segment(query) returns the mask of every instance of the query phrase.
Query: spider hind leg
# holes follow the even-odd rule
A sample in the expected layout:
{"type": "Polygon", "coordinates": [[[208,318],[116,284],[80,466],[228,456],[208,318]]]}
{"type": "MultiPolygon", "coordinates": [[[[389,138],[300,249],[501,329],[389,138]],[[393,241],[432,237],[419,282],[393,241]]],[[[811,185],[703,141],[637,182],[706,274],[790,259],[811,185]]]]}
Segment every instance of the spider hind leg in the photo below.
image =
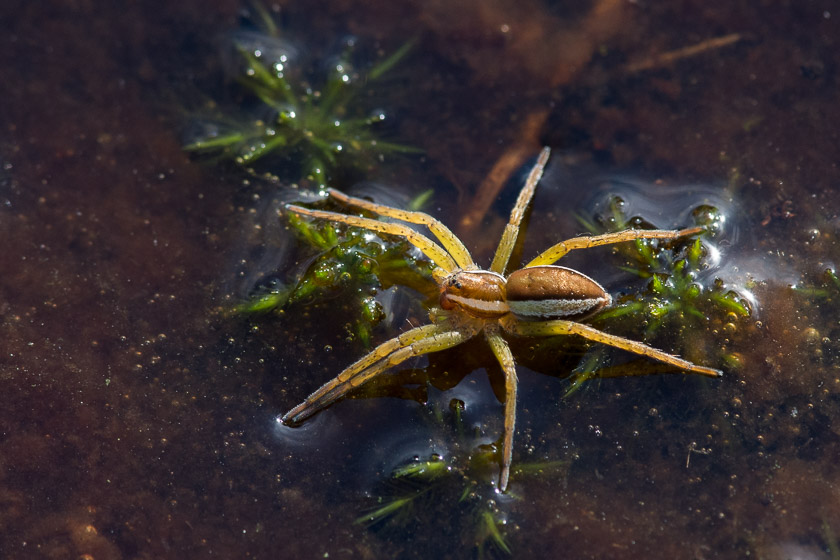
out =
{"type": "Polygon", "coordinates": [[[377,376],[386,370],[412,357],[443,350],[459,345],[474,335],[474,331],[467,329],[453,330],[451,326],[444,323],[417,327],[383,343],[319,388],[304,401],[293,408],[282,417],[282,422],[286,424],[297,424],[341,398],[347,393],[377,376]]]}
{"type": "Polygon", "coordinates": [[[631,340],[604,332],[585,324],[566,320],[554,320],[527,322],[509,319],[503,322],[504,329],[513,334],[524,336],[548,336],[573,334],[597,342],[656,360],[676,367],[687,372],[716,378],[724,375],[721,370],[698,365],[640,342],[631,340]]]}

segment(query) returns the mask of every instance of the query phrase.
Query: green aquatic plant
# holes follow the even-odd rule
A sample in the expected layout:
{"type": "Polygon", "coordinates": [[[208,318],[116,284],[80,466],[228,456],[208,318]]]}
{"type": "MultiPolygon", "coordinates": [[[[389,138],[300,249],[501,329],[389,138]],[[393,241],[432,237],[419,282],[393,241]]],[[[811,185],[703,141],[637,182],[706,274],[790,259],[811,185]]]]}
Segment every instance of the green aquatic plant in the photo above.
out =
{"type": "Polygon", "coordinates": [[[233,110],[224,114],[217,110],[212,119],[202,121],[185,146],[185,150],[220,160],[228,160],[253,172],[257,163],[265,161],[266,172],[296,182],[305,179],[323,188],[340,171],[371,166],[384,154],[397,152],[416,153],[418,149],[383,140],[377,130],[387,118],[382,109],[366,110],[360,100],[361,94],[402,60],[411,49],[411,42],[406,43],[390,55],[366,70],[354,70],[353,57],[356,40],[347,40],[343,51],[322,77],[308,77],[298,63],[296,49],[281,40],[274,20],[264,9],[256,7],[258,32],[242,32],[231,35],[231,71],[233,80],[244,92],[240,117],[233,117],[233,110]]]}
{"type": "Polygon", "coordinates": [[[708,323],[711,314],[732,313],[736,319],[750,317],[749,304],[733,290],[726,290],[722,282],[716,282],[710,287],[704,287],[697,279],[697,274],[703,270],[707,250],[699,237],[678,252],[637,242],[635,248],[641,267],[629,270],[649,280],[646,293],[622,299],[619,304],[603,313],[599,318],[604,321],[640,312],[651,318],[646,328],[650,335],[664,326],[684,328],[691,322],[696,326],[708,323]]]}
{"type": "MultiPolygon", "coordinates": [[[[712,274],[717,265],[716,250],[711,244],[704,242],[704,237],[717,235],[722,227],[723,219],[718,209],[709,205],[699,205],[692,213],[695,225],[704,227],[707,233],[693,239],[678,239],[662,242],[640,239],[616,246],[614,250],[626,261],[620,268],[647,281],[643,290],[618,296],[613,306],[598,314],[593,320],[594,324],[609,326],[608,330],[615,331],[642,318],[646,321],[645,340],[652,340],[663,332],[676,333],[681,341],[695,340],[690,346],[683,342],[683,353],[692,357],[691,348],[717,348],[719,356],[731,367],[737,366],[737,357],[727,353],[720,343],[709,340],[701,345],[696,343],[697,338],[707,333],[721,332],[728,335],[737,330],[738,326],[752,315],[751,303],[739,288],[728,285],[726,281],[712,274]]],[[[639,217],[629,218],[624,214],[624,201],[618,196],[611,198],[606,215],[593,220],[579,219],[594,234],[631,228],[647,229],[656,227],[639,217]]],[[[583,378],[592,373],[592,368],[585,368],[583,378]]]]}
{"type": "MultiPolygon", "coordinates": [[[[305,220],[295,214],[288,214],[287,221],[289,228],[309,251],[314,250],[316,255],[304,272],[288,284],[275,279],[257,288],[246,301],[236,307],[238,313],[259,314],[281,311],[292,305],[305,305],[340,298],[350,318],[351,335],[365,346],[369,346],[372,331],[385,317],[384,308],[376,296],[380,291],[398,285],[411,288],[428,298],[436,297],[435,285],[431,275],[433,265],[429,260],[418,254],[408,242],[391,237],[384,239],[368,231],[327,222],[305,220]]],[[[424,192],[420,197],[427,198],[424,192]]]]}
{"type": "Polygon", "coordinates": [[[830,524],[823,518],[822,527],[822,532],[824,540],[827,546],[827,551],[829,552],[831,560],[840,560],[840,543],[830,524]]]}
{"type": "Polygon", "coordinates": [[[827,266],[822,262],[823,269],[804,273],[800,281],[790,288],[793,297],[792,301],[802,316],[808,318],[809,324],[800,330],[801,342],[807,345],[808,350],[806,354],[810,359],[828,365],[835,365],[840,362],[840,345],[837,341],[840,337],[840,326],[837,321],[838,305],[840,301],[840,279],[833,266],[827,266]]]}
{"type": "Polygon", "coordinates": [[[813,285],[795,286],[793,291],[801,295],[819,302],[832,302],[840,298],[840,279],[832,266],[824,269],[816,280],[813,285]]]}
{"type": "MultiPolygon", "coordinates": [[[[453,398],[447,411],[433,405],[427,408],[425,418],[436,429],[448,433],[453,442],[451,455],[446,457],[433,453],[424,458],[417,457],[392,469],[380,482],[368,505],[368,511],[355,522],[376,529],[416,526],[427,521],[434,530],[434,523],[446,523],[448,528],[457,527],[464,535],[462,542],[471,543],[479,557],[511,555],[505,506],[507,502],[500,502],[493,481],[497,467],[497,445],[482,444],[480,429],[469,430],[463,419],[465,403],[453,398]]],[[[569,463],[560,461],[520,463],[513,470],[519,480],[564,471],[569,463]]]]}

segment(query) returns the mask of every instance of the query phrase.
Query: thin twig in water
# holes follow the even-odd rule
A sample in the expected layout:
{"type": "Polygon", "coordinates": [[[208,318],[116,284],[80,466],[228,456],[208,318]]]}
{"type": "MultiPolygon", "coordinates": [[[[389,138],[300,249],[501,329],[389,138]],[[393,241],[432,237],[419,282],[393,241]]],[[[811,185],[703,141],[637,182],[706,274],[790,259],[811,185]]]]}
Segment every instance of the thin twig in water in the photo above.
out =
{"type": "Polygon", "coordinates": [[[527,116],[517,135],[517,141],[509,146],[501,156],[479,186],[475,195],[468,206],[468,210],[461,219],[458,225],[459,234],[464,235],[472,231],[479,225],[497,197],[507,179],[540,149],[539,135],[543,125],[548,116],[548,110],[540,110],[527,116]]]}
{"type": "Polygon", "coordinates": [[[743,37],[737,33],[727,35],[705,40],[693,45],[655,55],[630,63],[624,67],[624,73],[631,74],[667,65],[679,60],[692,57],[710,50],[719,49],[737,42],[743,37]]]}

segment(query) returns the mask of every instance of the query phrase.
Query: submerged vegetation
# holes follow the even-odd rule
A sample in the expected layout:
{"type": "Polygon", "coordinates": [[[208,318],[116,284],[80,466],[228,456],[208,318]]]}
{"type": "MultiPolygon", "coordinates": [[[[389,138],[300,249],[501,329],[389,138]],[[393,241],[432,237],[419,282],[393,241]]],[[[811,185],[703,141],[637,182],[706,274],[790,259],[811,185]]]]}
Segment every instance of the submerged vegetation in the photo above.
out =
{"type": "Polygon", "coordinates": [[[252,23],[258,30],[244,30],[231,34],[226,54],[229,79],[238,86],[241,99],[238,110],[226,110],[213,106],[213,117],[195,122],[185,150],[216,160],[228,160],[251,172],[258,171],[293,182],[306,180],[319,187],[348,169],[370,167],[384,154],[398,152],[419,152],[415,148],[382,140],[380,135],[387,113],[381,108],[367,108],[361,98],[363,93],[403,59],[411,48],[411,42],[406,43],[390,55],[369,68],[357,69],[354,63],[355,39],[345,39],[341,53],[334,58],[322,75],[306,71],[295,46],[281,38],[279,30],[271,14],[256,3],[252,23]]]}
{"type": "MultiPolygon", "coordinates": [[[[472,547],[479,558],[505,556],[512,554],[509,537],[506,507],[511,500],[501,500],[494,483],[498,466],[499,445],[483,443],[486,439],[478,426],[469,427],[464,420],[465,402],[453,398],[446,410],[439,406],[428,405],[424,416],[436,433],[443,433],[451,443],[449,456],[433,453],[425,457],[416,457],[392,469],[377,485],[370,499],[366,513],[356,519],[356,524],[362,524],[387,535],[389,530],[398,528],[415,532],[422,523],[435,531],[441,523],[451,523],[454,518],[458,520],[457,527],[447,526],[445,532],[458,531],[465,546],[472,547]]],[[[569,463],[561,461],[521,463],[513,468],[518,481],[542,474],[564,472],[569,463]]]]}
{"type": "Polygon", "coordinates": [[[317,253],[303,273],[287,285],[276,278],[259,286],[247,301],[238,306],[238,311],[253,314],[281,311],[291,305],[312,303],[340,298],[343,306],[349,307],[347,314],[351,317],[352,335],[365,346],[370,346],[371,332],[385,317],[385,311],[376,294],[395,285],[410,287],[429,298],[435,297],[434,283],[431,277],[432,263],[421,255],[405,240],[384,239],[368,231],[319,220],[311,221],[290,213],[287,217],[289,228],[301,242],[317,253]]]}
{"type": "MultiPolygon", "coordinates": [[[[624,260],[621,269],[646,281],[642,290],[618,295],[612,307],[600,313],[592,322],[614,332],[622,330],[637,332],[639,319],[646,321],[644,339],[649,342],[664,333],[674,333],[679,341],[681,354],[690,359],[716,354],[729,368],[738,367],[740,358],[726,350],[729,340],[752,314],[747,287],[732,286],[714,272],[721,262],[718,250],[705,236],[713,238],[721,232],[724,218],[716,207],[700,204],[692,213],[695,224],[706,229],[704,237],[663,242],[640,240],[616,245],[615,250],[624,260]]],[[[623,199],[616,196],[610,199],[606,212],[593,220],[579,219],[594,234],[631,228],[648,229],[657,227],[641,217],[625,216],[623,199]]]]}
{"type": "MultiPolygon", "coordinates": [[[[274,15],[256,0],[245,14],[245,27],[230,34],[223,45],[222,62],[231,85],[232,103],[228,106],[210,102],[203,116],[193,120],[184,149],[212,162],[227,162],[248,173],[320,190],[350,177],[360,179],[388,153],[418,153],[419,149],[383,140],[390,126],[372,88],[402,61],[412,48],[411,40],[372,63],[359,54],[360,47],[354,37],[346,38],[334,54],[325,56],[327,61],[305,59],[294,44],[284,38],[274,15]]],[[[236,312],[253,315],[281,311],[289,306],[342,298],[342,308],[351,316],[349,334],[368,346],[372,329],[385,318],[385,310],[377,295],[396,283],[423,291],[431,264],[415,256],[406,242],[385,240],[369,232],[322,223],[311,223],[291,214],[287,219],[288,228],[305,246],[317,252],[305,270],[294,279],[287,280],[288,270],[268,271],[255,287],[248,287],[247,300],[233,307],[236,312]]],[[[427,198],[427,193],[418,197],[417,205],[427,198]]]]}
{"type": "MultiPolygon", "coordinates": [[[[386,153],[417,151],[406,146],[381,140],[386,112],[372,108],[367,90],[407,56],[410,42],[363,71],[354,62],[355,40],[349,40],[323,73],[312,72],[292,44],[283,40],[269,13],[256,8],[258,31],[241,31],[231,35],[227,65],[240,102],[238,111],[223,111],[214,106],[215,118],[202,121],[184,149],[210,159],[228,162],[252,174],[267,175],[321,189],[352,170],[366,172],[386,153]]],[[[502,443],[490,443],[479,427],[467,427],[463,421],[464,403],[454,399],[448,410],[426,409],[433,433],[453,441],[446,454],[432,452],[407,459],[389,471],[376,485],[365,513],[355,521],[385,535],[391,527],[412,533],[422,527],[460,533],[461,542],[472,547],[479,557],[508,555],[512,552],[506,508],[516,494],[500,495],[493,481],[497,476],[502,443]]],[[[341,313],[348,317],[348,335],[365,346],[370,346],[374,330],[388,315],[379,295],[396,285],[412,288],[425,299],[426,308],[437,304],[438,287],[432,278],[433,264],[405,240],[323,220],[309,220],[288,212],[282,218],[303,247],[305,267],[289,281],[287,270],[277,270],[260,283],[235,311],[248,315],[280,313],[294,307],[340,300],[341,313]]],[[[622,268],[646,282],[643,289],[615,297],[615,305],[592,319],[596,327],[615,333],[639,333],[639,321],[646,321],[644,339],[651,340],[673,332],[683,355],[695,361],[721,360],[733,368],[740,358],[727,350],[729,338],[720,343],[720,332],[730,337],[752,313],[748,298],[712,273],[717,264],[714,245],[700,238],[662,241],[639,240],[614,246],[624,260],[622,268]],[[692,345],[684,344],[690,332],[692,345]]],[[[641,360],[629,365],[602,367],[607,350],[597,345],[575,367],[567,397],[590,379],[648,374],[669,367],[641,360]]],[[[625,216],[621,199],[615,197],[607,214],[583,221],[593,234],[632,228],[657,228],[642,218],[625,216]]],[[[566,462],[516,462],[512,470],[517,480],[566,470],[566,462]]],[[[694,213],[695,225],[704,226],[712,237],[721,229],[721,217],[716,207],[699,206],[694,213]]],[[[330,211],[333,202],[328,198],[313,205],[330,211]]]]}

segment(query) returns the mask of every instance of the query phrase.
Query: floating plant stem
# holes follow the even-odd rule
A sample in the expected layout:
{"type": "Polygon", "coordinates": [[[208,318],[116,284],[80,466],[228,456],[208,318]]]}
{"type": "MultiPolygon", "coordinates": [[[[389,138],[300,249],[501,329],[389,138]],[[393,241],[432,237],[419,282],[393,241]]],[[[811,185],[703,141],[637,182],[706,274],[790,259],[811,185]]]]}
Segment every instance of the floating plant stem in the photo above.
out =
{"type": "MultiPolygon", "coordinates": [[[[356,523],[378,530],[394,527],[416,531],[422,529],[433,531],[443,522],[447,531],[455,529],[463,532],[462,542],[474,542],[474,553],[480,558],[490,555],[510,555],[514,551],[508,541],[506,515],[501,504],[496,500],[498,496],[493,482],[497,459],[497,446],[479,443],[483,438],[481,434],[465,428],[463,415],[465,408],[463,401],[454,398],[447,406],[433,405],[425,408],[424,418],[439,435],[446,434],[451,441],[450,450],[445,457],[432,452],[427,459],[414,458],[392,469],[376,486],[373,509],[356,519],[356,523]],[[440,511],[448,512],[447,516],[441,516],[440,511]]],[[[520,479],[554,476],[565,471],[570,464],[566,461],[544,461],[540,462],[518,462],[514,471],[520,479]]]]}

